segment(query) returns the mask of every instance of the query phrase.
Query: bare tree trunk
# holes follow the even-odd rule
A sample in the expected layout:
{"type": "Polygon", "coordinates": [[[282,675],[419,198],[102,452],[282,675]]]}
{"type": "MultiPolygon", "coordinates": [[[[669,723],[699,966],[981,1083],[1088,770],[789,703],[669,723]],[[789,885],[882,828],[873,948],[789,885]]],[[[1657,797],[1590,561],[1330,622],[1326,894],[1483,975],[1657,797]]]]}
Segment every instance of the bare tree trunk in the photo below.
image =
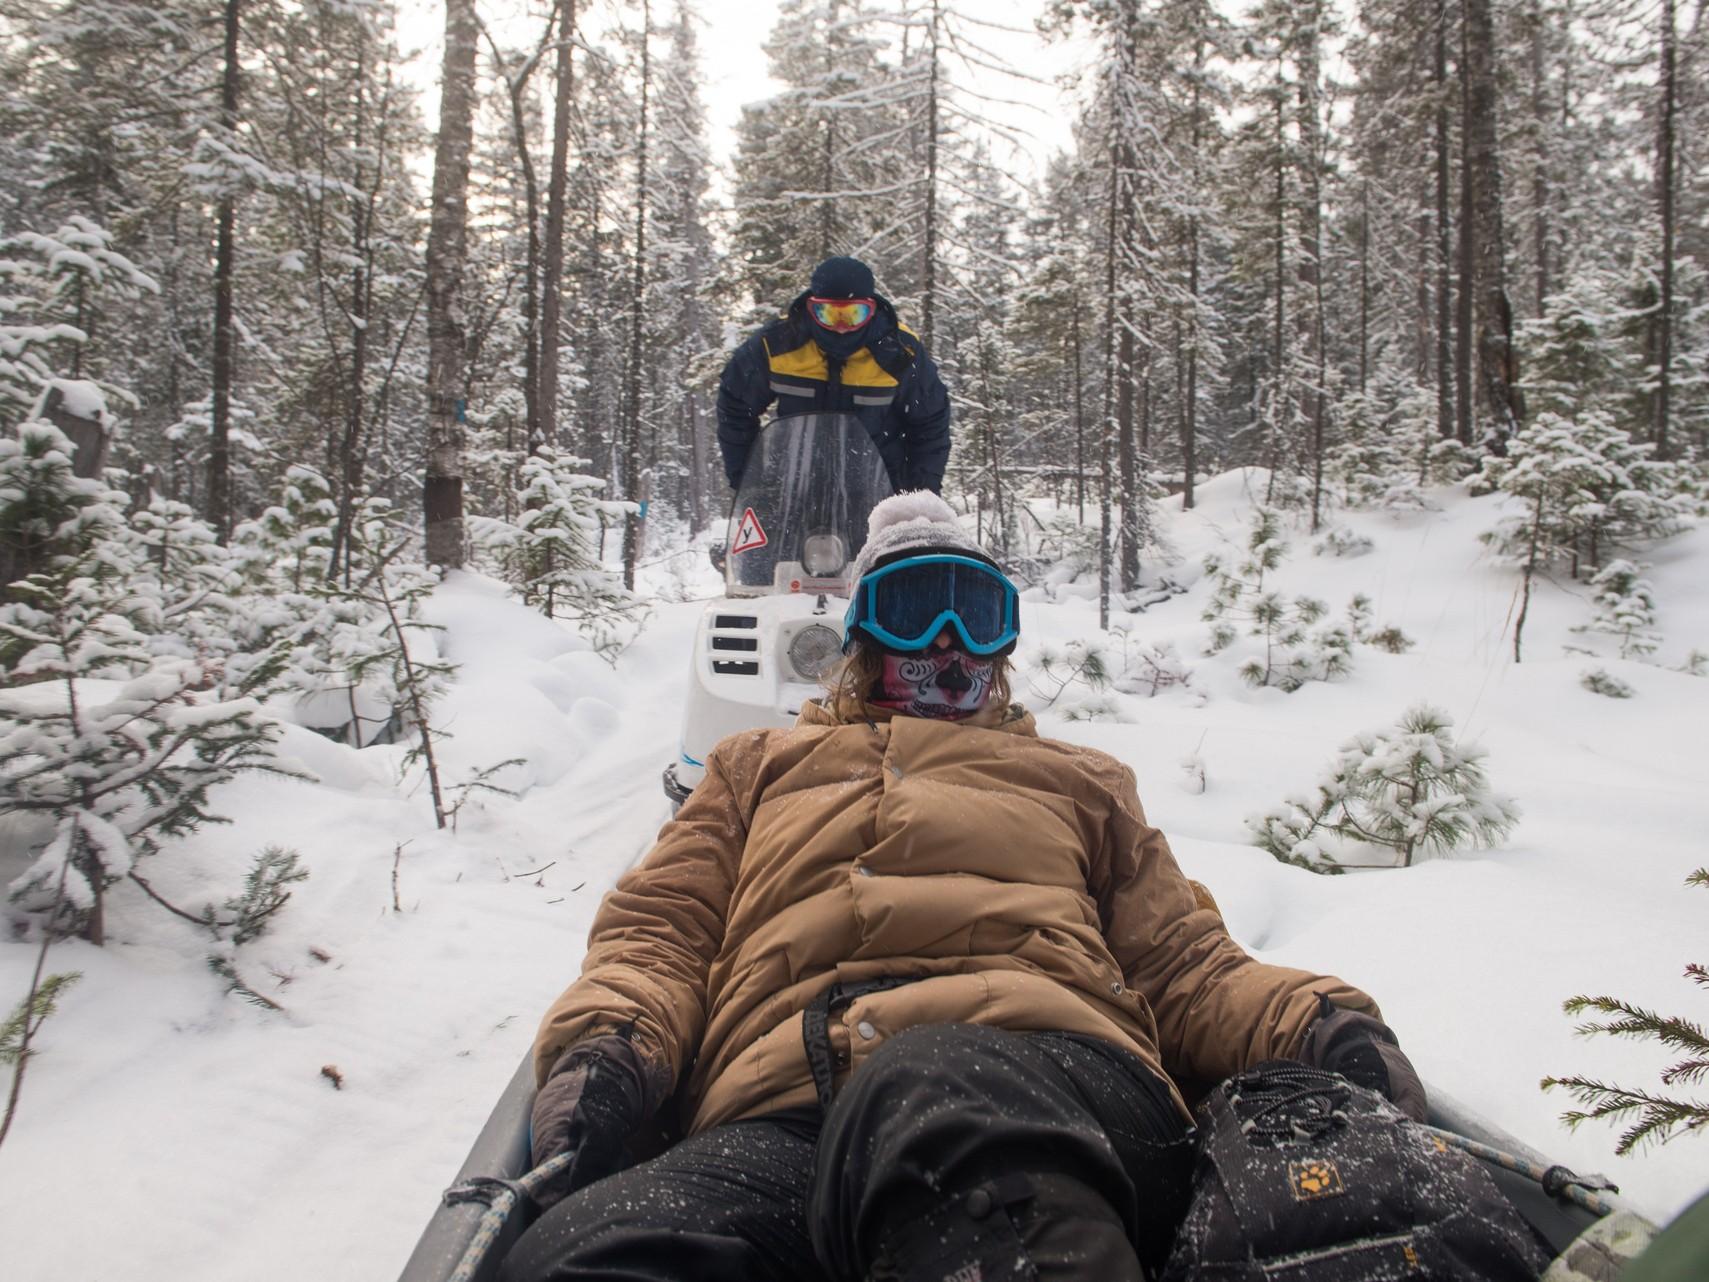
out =
{"type": "Polygon", "coordinates": [[[1271,418],[1266,465],[1269,472],[1265,497],[1266,504],[1273,500],[1276,474],[1282,464],[1282,436],[1286,420],[1287,392],[1285,324],[1286,148],[1284,107],[1279,93],[1276,100],[1273,144],[1275,165],[1273,247],[1274,253],[1273,340],[1272,363],[1273,390],[1270,409],[1271,418]]]}
{"type": "Polygon", "coordinates": [[[1116,294],[1118,245],[1117,236],[1120,181],[1119,145],[1113,140],[1110,145],[1107,201],[1105,302],[1104,315],[1104,377],[1102,422],[1099,440],[1100,458],[1099,629],[1108,629],[1112,570],[1112,445],[1115,394],[1117,377],[1115,331],[1118,321],[1116,294]]]}
{"type": "Polygon", "coordinates": [[[1327,360],[1324,322],[1322,173],[1324,144],[1320,102],[1320,52],[1317,33],[1322,21],[1321,5],[1314,3],[1305,18],[1310,34],[1301,53],[1298,70],[1301,139],[1304,144],[1308,186],[1306,211],[1300,231],[1301,251],[1299,278],[1312,300],[1312,314],[1302,336],[1313,368],[1313,385],[1311,397],[1312,456],[1311,530],[1315,533],[1320,528],[1325,439],[1327,360]]]}
{"type": "Polygon", "coordinates": [[[932,0],[931,20],[927,35],[930,64],[927,95],[925,202],[923,243],[923,290],[920,334],[923,342],[929,350],[933,341],[937,297],[938,217],[937,205],[939,110],[939,37],[942,18],[940,0],[932,0]]]}
{"type": "Polygon", "coordinates": [[[1534,141],[1532,163],[1532,220],[1534,267],[1534,315],[1541,317],[1550,286],[1548,199],[1548,148],[1546,143],[1545,64],[1545,34],[1547,25],[1538,0],[1532,0],[1527,16],[1530,27],[1530,69],[1531,81],[1530,104],[1534,141]]]}
{"type": "Polygon", "coordinates": [[[1663,0],[1661,7],[1660,54],[1661,58],[1660,81],[1661,100],[1658,115],[1657,179],[1661,228],[1660,299],[1655,319],[1656,331],[1657,386],[1654,399],[1653,434],[1656,457],[1665,459],[1670,456],[1671,361],[1673,342],[1676,171],[1675,156],[1675,120],[1677,100],[1676,69],[1676,0],[1663,0]]]}
{"type": "MultiPolygon", "coordinates": [[[[647,238],[649,112],[651,83],[650,44],[650,0],[642,0],[641,63],[633,270],[631,296],[631,320],[626,378],[625,451],[625,486],[630,494],[637,494],[640,481],[640,457],[642,426],[643,340],[647,280],[646,269],[647,238]]],[[[640,514],[630,512],[625,518],[623,552],[625,587],[633,591],[641,539],[640,514]]]]}
{"type": "Polygon", "coordinates": [[[501,49],[482,25],[494,58],[504,75],[510,106],[512,141],[523,185],[526,225],[526,250],[522,304],[524,324],[523,377],[525,449],[531,455],[541,444],[539,409],[539,375],[541,279],[541,251],[539,187],[528,139],[526,119],[527,84],[552,33],[550,19],[541,39],[541,49],[511,74],[501,49]]]}
{"type": "Polygon", "coordinates": [[[1433,80],[1435,91],[1435,234],[1436,238],[1435,363],[1439,436],[1454,437],[1457,427],[1453,378],[1456,367],[1451,346],[1451,229],[1449,216],[1450,200],[1450,123],[1446,57],[1448,16],[1445,0],[1438,0],[1434,52],[1433,80]]]}
{"type": "Polygon", "coordinates": [[[1512,338],[1512,313],[1505,286],[1501,175],[1497,123],[1497,76],[1492,0],[1464,0],[1468,95],[1468,173],[1475,230],[1477,359],[1483,413],[1488,417],[1492,448],[1503,450],[1503,443],[1517,431],[1521,410],[1517,381],[1517,360],[1512,338]]]}
{"type": "Polygon", "coordinates": [[[429,347],[427,440],[423,498],[427,562],[458,569],[464,562],[463,517],[463,485],[465,329],[461,297],[467,250],[467,196],[473,128],[473,102],[478,31],[473,0],[446,0],[445,41],[426,268],[427,330],[429,347]]]}
{"type": "MultiPolygon", "coordinates": [[[[231,401],[235,375],[234,269],[235,265],[235,196],[228,192],[219,201],[214,284],[215,288],[211,408],[211,433],[206,493],[208,519],[222,543],[229,539],[233,522],[230,456],[231,401]]],[[[239,33],[241,0],[226,0],[224,22],[224,64],[221,95],[221,126],[229,143],[235,143],[239,89],[239,33]]]]}
{"type": "Polygon", "coordinates": [[[576,18],[576,0],[559,0],[552,149],[549,172],[545,238],[543,250],[537,407],[540,443],[558,444],[558,373],[564,264],[564,238],[570,122],[573,106],[573,40],[576,18]]]}
{"type": "Polygon", "coordinates": [[[1081,300],[1077,292],[1071,307],[1071,340],[1073,352],[1073,399],[1074,405],[1077,520],[1083,524],[1085,515],[1085,428],[1083,394],[1083,345],[1081,319],[1081,300]]]}
{"type": "MultiPolygon", "coordinates": [[[[1195,506],[1197,357],[1199,344],[1200,230],[1196,209],[1189,214],[1187,225],[1188,295],[1185,390],[1182,420],[1183,510],[1190,510],[1195,506]]],[[[1195,41],[1194,68],[1191,101],[1191,153],[1193,190],[1196,197],[1201,185],[1200,156],[1203,113],[1202,97],[1206,44],[1202,31],[1195,41]]]]}
{"type": "Polygon", "coordinates": [[[1460,56],[1457,69],[1461,111],[1461,173],[1458,238],[1458,292],[1456,300],[1455,370],[1456,388],[1456,435],[1463,444],[1469,445],[1473,438],[1474,405],[1472,384],[1475,355],[1473,346],[1474,300],[1476,290],[1474,238],[1476,231],[1474,212],[1472,165],[1471,78],[1468,69],[1470,37],[1468,15],[1462,11],[1460,56]]]}

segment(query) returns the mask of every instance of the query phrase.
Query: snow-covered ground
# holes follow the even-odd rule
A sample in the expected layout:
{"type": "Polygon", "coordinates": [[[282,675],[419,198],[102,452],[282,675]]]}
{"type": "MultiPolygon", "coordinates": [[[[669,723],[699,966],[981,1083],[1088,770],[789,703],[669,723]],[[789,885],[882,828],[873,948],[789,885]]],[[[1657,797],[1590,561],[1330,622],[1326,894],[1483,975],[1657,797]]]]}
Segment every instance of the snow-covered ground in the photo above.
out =
{"type": "MultiPolygon", "coordinates": [[[[570,631],[510,603],[498,584],[467,574],[447,583],[432,605],[444,652],[462,668],[440,712],[450,776],[517,755],[508,781],[522,796],[469,801],[454,833],[437,833],[423,787],[398,786],[401,747],[350,750],[291,726],[283,750],[320,777],[317,784],[248,776],[214,798],[214,809],[233,818],[153,860],[151,881],[177,902],[230,895],[251,855],[270,842],[297,849],[312,873],[269,935],[242,951],[244,977],[285,1008],[273,1014],[223,994],[192,929],[120,887],[109,908],[109,945],[56,944],[48,969],[84,973],[45,1028],[0,1165],[0,1274],[10,1282],[257,1282],[383,1278],[395,1274],[554,995],[574,976],[599,895],[644,850],[667,813],[658,774],[675,753],[680,695],[698,604],[664,604],[613,670],[570,631]]],[[[1360,558],[1317,557],[1298,528],[1278,586],[1326,599],[1337,615],[1356,591],[1417,643],[1402,656],[1360,646],[1349,678],[1288,694],[1243,685],[1233,656],[1203,657],[1201,556],[1241,541],[1255,478],[1232,473],[1202,488],[1195,512],[1165,502],[1165,528],[1189,592],[1115,621],[1149,644],[1173,641],[1192,674],[1155,698],[1114,695],[1117,719],[1066,720],[1074,690],[1040,714],[1044,732],[1104,748],[1134,767],[1150,819],[1167,833],[1185,870],[1211,887],[1235,935],[1261,958],[1338,973],[1375,994],[1425,1079],[1564,1163],[1612,1174],[1638,1209],[1665,1219],[1709,1183],[1709,1147],[1698,1137],[1618,1160],[1610,1127],[1567,1133],[1557,1120],[1569,1100],[1537,1090],[1542,1075],[1580,1074],[1651,1088],[1667,1058],[1649,1044],[1577,1038],[1559,1003],[1576,992],[1612,993],[1671,1014],[1700,1014],[1702,998],[1680,975],[1703,951],[1709,894],[1682,884],[1709,856],[1709,680],[1669,669],[1709,643],[1709,528],[1647,550],[1665,642],[1650,665],[1567,652],[1599,643],[1569,630],[1591,616],[1583,584],[1545,583],[1532,603],[1522,665],[1510,653],[1517,573],[1493,563],[1475,535],[1495,522],[1500,500],[1440,492],[1438,513],[1345,513],[1335,519],[1376,546],[1360,558]],[[1355,731],[1387,725],[1422,698],[1450,713],[1460,734],[1484,743],[1491,780],[1525,812],[1507,846],[1397,869],[1326,878],[1280,864],[1250,844],[1244,817],[1312,784],[1335,748],[1355,731]],[[1635,687],[1627,701],[1590,694],[1578,679],[1594,663],[1635,687]],[[1198,792],[1180,763],[1196,752],[1207,784],[1198,792]]],[[[1095,592],[1073,583],[1029,592],[1021,651],[1096,636],[1095,592]]],[[[27,987],[34,945],[0,942],[0,1008],[11,1009],[27,987]]],[[[714,588],[690,553],[667,584],[714,588]]]]}

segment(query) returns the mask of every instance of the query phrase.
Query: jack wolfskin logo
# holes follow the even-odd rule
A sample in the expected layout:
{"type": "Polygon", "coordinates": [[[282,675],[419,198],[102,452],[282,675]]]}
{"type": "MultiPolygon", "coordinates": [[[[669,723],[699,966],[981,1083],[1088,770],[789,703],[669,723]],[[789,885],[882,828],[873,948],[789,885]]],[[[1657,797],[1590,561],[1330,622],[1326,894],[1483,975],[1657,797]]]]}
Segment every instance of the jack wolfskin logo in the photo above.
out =
{"type": "Polygon", "coordinates": [[[1293,1195],[1297,1201],[1307,1201],[1346,1193],[1338,1168],[1326,1158],[1289,1163],[1289,1177],[1293,1195]]]}
{"type": "Polygon", "coordinates": [[[978,1262],[972,1262],[963,1266],[952,1273],[945,1276],[942,1282],[982,1282],[983,1273],[978,1262]]]}

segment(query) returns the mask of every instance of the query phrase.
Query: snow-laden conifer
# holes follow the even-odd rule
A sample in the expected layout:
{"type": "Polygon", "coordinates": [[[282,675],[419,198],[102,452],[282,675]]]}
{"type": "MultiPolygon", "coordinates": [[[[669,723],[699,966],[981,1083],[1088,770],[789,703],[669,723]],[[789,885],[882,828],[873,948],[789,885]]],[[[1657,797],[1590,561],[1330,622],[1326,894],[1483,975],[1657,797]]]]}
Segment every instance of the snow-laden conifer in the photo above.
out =
{"type": "Polygon", "coordinates": [[[1617,638],[1620,658],[1641,657],[1652,654],[1661,640],[1656,630],[1654,587],[1643,575],[1644,567],[1624,559],[1616,559],[1607,563],[1590,582],[1596,593],[1594,598],[1595,614],[1592,621],[1574,630],[1600,633],[1617,638]]]}
{"type": "Polygon", "coordinates": [[[1353,638],[1344,627],[1331,627],[1310,631],[1327,613],[1327,604],[1305,595],[1291,599],[1267,586],[1267,576],[1279,567],[1288,550],[1279,515],[1273,508],[1257,508],[1243,558],[1232,566],[1215,557],[1207,558],[1205,570],[1214,576],[1214,592],[1201,617],[1214,626],[1206,653],[1216,654],[1233,645],[1242,633],[1261,639],[1263,651],[1241,666],[1241,677],[1256,686],[1275,686],[1290,692],[1313,680],[1332,680],[1351,670],[1353,638]]]}
{"type": "MultiPolygon", "coordinates": [[[[1587,1121],[1609,1121],[1627,1125],[1617,1141],[1616,1152],[1623,1155],[1709,1128],[1709,1099],[1660,1093],[1580,1076],[1543,1078],[1541,1089],[1565,1088],[1581,1107],[1562,1114],[1562,1120],[1574,1130],[1587,1121]]],[[[1709,1081],[1709,1033],[1699,1021],[1667,1015],[1618,997],[1578,995],[1563,1003],[1564,1012],[1575,1017],[1590,1013],[1608,1018],[1585,1021],[1575,1030],[1582,1036],[1609,1035],[1656,1043],[1682,1058],[1661,1071],[1661,1085],[1666,1088],[1699,1087],[1709,1081]]],[[[1685,978],[1700,989],[1709,991],[1709,966],[1690,962],[1684,969],[1685,978]]],[[[1686,879],[1688,886],[1709,887],[1709,868],[1699,868],[1686,879]]]]}
{"type": "Polygon", "coordinates": [[[505,577],[516,587],[523,600],[550,618],[570,618],[600,653],[610,656],[623,647],[645,611],[643,603],[600,563],[604,527],[633,511],[635,504],[599,497],[606,482],[585,472],[590,463],[545,446],[522,465],[517,496],[520,514],[514,527],[486,534],[498,552],[505,577]]]}
{"type": "Polygon", "coordinates": [[[1514,653],[1518,662],[1533,581],[1540,568],[1552,560],[1565,561],[1576,574],[1581,565],[1598,566],[1604,553],[1658,539],[1681,529],[1692,505],[1679,465],[1655,461],[1651,445],[1635,443],[1604,411],[1591,410],[1573,419],[1549,412],[1539,414],[1501,456],[1489,456],[1483,464],[1483,481],[1522,501],[1522,511],[1505,517],[1481,537],[1500,555],[1521,567],[1521,602],[1515,622],[1514,653]]]}
{"type": "Polygon", "coordinates": [[[1342,745],[1311,793],[1289,797],[1283,804],[1246,819],[1257,843],[1280,860],[1321,872],[1339,872],[1350,866],[1376,866],[1369,856],[1378,851],[1391,851],[1397,866],[1410,866],[1417,856],[1475,846],[1488,846],[1504,838],[1520,818],[1516,803],[1491,791],[1482,763],[1485,754],[1479,747],[1455,741],[1448,715],[1422,703],[1410,708],[1393,727],[1360,733],[1342,745]]]}
{"type": "MultiPolygon", "coordinates": [[[[221,819],[211,810],[210,792],[244,770],[278,770],[272,750],[277,731],[250,699],[222,699],[211,693],[219,682],[219,659],[160,657],[136,616],[151,603],[131,585],[139,568],[133,543],[109,536],[60,553],[47,568],[9,585],[10,602],[0,606],[0,644],[12,657],[9,688],[0,692],[0,810],[42,819],[31,862],[9,889],[25,910],[45,914],[49,930],[79,930],[97,944],[105,937],[105,892],[126,879],[159,900],[137,869],[139,859],[159,853],[167,840],[221,819]]],[[[66,504],[71,520],[88,517],[91,505],[66,504]]]]}

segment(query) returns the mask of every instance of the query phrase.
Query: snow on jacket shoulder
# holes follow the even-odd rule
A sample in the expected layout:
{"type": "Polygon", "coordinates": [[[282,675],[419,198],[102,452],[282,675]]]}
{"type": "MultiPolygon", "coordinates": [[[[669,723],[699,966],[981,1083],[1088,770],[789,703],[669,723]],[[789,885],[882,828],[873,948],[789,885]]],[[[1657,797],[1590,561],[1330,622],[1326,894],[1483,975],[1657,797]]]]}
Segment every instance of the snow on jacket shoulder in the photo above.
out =
{"type": "Polygon", "coordinates": [[[794,729],[742,732],[715,747],[704,779],[649,853],[606,897],[594,921],[582,975],[547,1012],[536,1043],[536,1073],[543,1079],[564,1048],[590,1035],[626,1028],[657,1071],[655,1106],[688,1074],[685,1114],[691,1130],[816,1099],[802,1033],[804,1008],[832,985],[899,976],[911,982],[860,997],[830,1014],[829,1029],[839,1080],[892,1036],[916,1024],[954,1022],[1089,1034],[1123,1046],[1172,1079],[1212,1083],[1266,1058],[1296,1054],[1324,992],[1336,1005],[1378,1013],[1370,997],[1338,980],[1254,961],[1232,940],[1214,909],[1201,907],[1160,833],[1145,823],[1131,771],[1105,753],[1038,736],[1032,717],[1018,710],[958,724],[901,716],[845,724],[811,702],[794,729]]]}

